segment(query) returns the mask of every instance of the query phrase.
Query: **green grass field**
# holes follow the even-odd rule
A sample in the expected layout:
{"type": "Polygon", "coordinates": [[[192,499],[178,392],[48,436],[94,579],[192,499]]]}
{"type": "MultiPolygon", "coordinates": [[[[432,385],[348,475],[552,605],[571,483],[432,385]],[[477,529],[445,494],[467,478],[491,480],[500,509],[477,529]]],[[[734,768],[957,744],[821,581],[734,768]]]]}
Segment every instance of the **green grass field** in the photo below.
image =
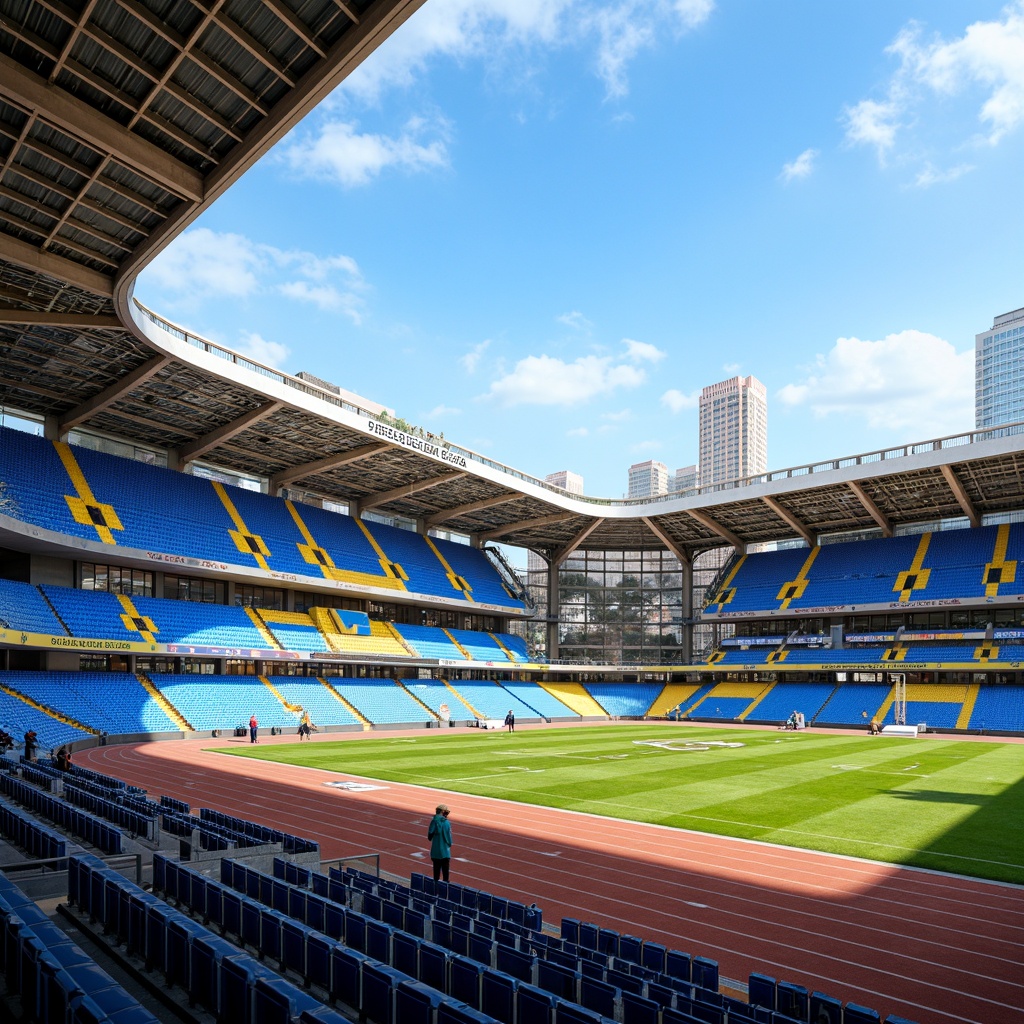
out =
{"type": "Polygon", "coordinates": [[[822,851],[840,853],[1024,884],[1024,745],[836,735],[670,727],[603,726],[585,729],[551,729],[520,732],[425,733],[421,736],[235,748],[225,753],[425,786],[822,851]]]}

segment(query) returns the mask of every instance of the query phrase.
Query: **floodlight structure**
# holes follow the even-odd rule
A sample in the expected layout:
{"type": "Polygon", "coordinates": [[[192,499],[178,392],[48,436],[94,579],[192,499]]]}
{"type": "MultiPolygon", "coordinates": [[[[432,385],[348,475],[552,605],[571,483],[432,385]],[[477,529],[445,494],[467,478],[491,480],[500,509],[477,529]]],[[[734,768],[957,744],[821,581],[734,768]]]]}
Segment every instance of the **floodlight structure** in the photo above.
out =
{"type": "Polygon", "coordinates": [[[901,726],[906,725],[906,675],[903,673],[893,674],[894,686],[894,698],[893,702],[894,718],[894,724],[901,726]]]}

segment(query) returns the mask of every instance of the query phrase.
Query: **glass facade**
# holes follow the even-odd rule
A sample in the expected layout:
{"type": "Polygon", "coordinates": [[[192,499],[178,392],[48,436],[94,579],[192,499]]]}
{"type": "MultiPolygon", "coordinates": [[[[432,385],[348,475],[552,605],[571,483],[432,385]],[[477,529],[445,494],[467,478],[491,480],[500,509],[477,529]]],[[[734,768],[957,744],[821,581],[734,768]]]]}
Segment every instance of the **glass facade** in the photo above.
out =
{"type": "Polygon", "coordinates": [[[976,427],[982,429],[1024,420],[1024,310],[1018,310],[995,318],[993,329],[976,336],[976,427]]]}

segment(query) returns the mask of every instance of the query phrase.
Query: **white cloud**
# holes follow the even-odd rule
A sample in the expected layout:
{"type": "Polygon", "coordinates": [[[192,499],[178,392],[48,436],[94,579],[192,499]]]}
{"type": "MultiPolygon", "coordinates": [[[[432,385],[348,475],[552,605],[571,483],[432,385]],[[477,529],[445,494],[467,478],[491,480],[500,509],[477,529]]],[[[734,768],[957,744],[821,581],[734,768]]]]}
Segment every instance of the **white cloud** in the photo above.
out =
{"type": "Polygon", "coordinates": [[[569,313],[563,314],[556,317],[556,321],[575,330],[586,331],[590,330],[593,326],[592,322],[585,317],[580,311],[574,310],[569,313]]]}
{"type": "Polygon", "coordinates": [[[628,421],[632,418],[632,413],[630,409],[622,409],[624,410],[604,412],[600,415],[602,419],[611,423],[616,423],[628,421]]]}
{"type": "Polygon", "coordinates": [[[915,177],[913,185],[918,188],[928,188],[937,184],[949,183],[974,170],[974,165],[962,164],[943,170],[936,169],[929,162],[915,177]]]}
{"type": "Polygon", "coordinates": [[[692,392],[688,395],[676,389],[670,389],[663,393],[660,400],[672,413],[679,413],[685,409],[698,408],[700,391],[692,392]]]}
{"type": "MultiPolygon", "coordinates": [[[[986,141],[993,146],[1024,123],[1024,0],[1017,0],[1004,8],[999,19],[971,23],[961,36],[948,40],[937,36],[925,41],[921,24],[909,22],[885,51],[900,61],[884,92],[884,99],[865,99],[844,109],[847,142],[874,146],[881,163],[896,145],[899,133],[910,125],[939,127],[947,123],[957,132],[956,116],[947,105],[934,112],[926,107],[927,101],[973,92],[980,102],[975,115],[986,128],[986,141]]],[[[962,137],[951,143],[954,148],[963,144],[962,137]]]]}
{"type": "Polygon", "coordinates": [[[628,68],[642,50],[652,48],[667,35],[677,36],[702,26],[714,8],[712,0],[470,0],[431,0],[348,77],[342,87],[347,95],[374,102],[386,88],[409,88],[434,58],[486,60],[490,72],[500,69],[503,82],[519,77],[531,79],[530,71],[510,76],[507,69],[517,63],[539,60],[542,51],[569,47],[594,49],[594,71],[604,84],[607,98],[620,98],[628,93],[628,68]]]}
{"type": "MultiPolygon", "coordinates": [[[[620,389],[637,387],[646,380],[646,372],[629,361],[616,360],[613,356],[586,355],[569,362],[547,355],[535,356],[531,355],[517,362],[513,370],[493,382],[485,398],[493,399],[506,406],[529,404],[570,406],[584,402],[599,395],[608,394],[620,389]]],[[[624,355],[626,360],[637,359],[626,340],[627,351],[624,355]]],[[[640,358],[652,359],[652,355],[646,354],[640,358]]]]}
{"type": "Polygon", "coordinates": [[[398,136],[358,132],[355,122],[328,120],[320,123],[314,133],[296,137],[281,150],[281,157],[298,176],[327,180],[349,188],[366,185],[391,166],[410,173],[447,167],[449,162],[447,144],[450,133],[447,122],[437,119],[431,124],[420,117],[409,120],[398,136]]]}
{"type": "Polygon", "coordinates": [[[627,358],[635,362],[658,362],[666,356],[666,352],[649,343],[641,342],[631,339],[623,339],[623,343],[627,349],[627,358]]]}
{"type": "Polygon", "coordinates": [[[784,386],[777,395],[785,405],[807,407],[819,418],[837,414],[864,421],[870,428],[913,433],[914,438],[937,436],[970,428],[974,420],[974,349],[958,353],[951,343],[929,333],[906,329],[876,342],[852,338],[839,338],[828,354],[818,356],[815,364],[801,381],[784,386]]]}
{"type": "Polygon", "coordinates": [[[786,183],[796,180],[800,180],[808,177],[813,173],[815,161],[819,153],[817,149],[807,148],[793,162],[784,164],[780,177],[786,183]]]}
{"type": "Polygon", "coordinates": [[[257,333],[244,332],[235,348],[238,352],[261,364],[280,369],[290,354],[290,349],[286,346],[277,342],[267,340],[257,333]]]}
{"type": "Polygon", "coordinates": [[[474,346],[469,351],[459,358],[459,362],[467,373],[471,375],[475,372],[484,353],[491,343],[490,339],[486,339],[474,346]]]}
{"type": "Polygon", "coordinates": [[[166,291],[171,300],[192,308],[209,298],[248,298],[259,293],[274,292],[296,301],[310,303],[327,312],[341,312],[357,324],[361,322],[366,285],[357,263],[345,254],[326,257],[300,250],[283,250],[254,241],[240,234],[215,232],[201,227],[187,231],[170,245],[146,271],[147,279],[166,291]]]}
{"type": "Polygon", "coordinates": [[[435,407],[426,414],[426,420],[432,420],[447,416],[460,415],[462,410],[458,408],[446,406],[442,403],[435,407]]]}
{"type": "Polygon", "coordinates": [[[571,437],[585,437],[589,435],[589,429],[584,426],[579,426],[581,427],[571,428],[566,432],[566,436],[571,437]]]}

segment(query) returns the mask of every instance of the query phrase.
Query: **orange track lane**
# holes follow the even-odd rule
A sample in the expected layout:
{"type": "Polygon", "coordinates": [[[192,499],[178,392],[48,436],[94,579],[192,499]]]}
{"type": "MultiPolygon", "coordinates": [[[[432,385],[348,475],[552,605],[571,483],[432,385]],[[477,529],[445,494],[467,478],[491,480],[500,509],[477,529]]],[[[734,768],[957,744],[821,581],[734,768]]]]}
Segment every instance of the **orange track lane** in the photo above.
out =
{"type": "MultiPolygon", "coordinates": [[[[1024,1024],[1024,888],[790,848],[387,782],[366,793],[327,788],[337,773],[224,756],[209,749],[249,741],[204,739],[99,747],[77,753],[75,762],[198,807],[207,806],[318,840],[325,858],[379,850],[383,870],[402,876],[427,869],[425,829],[434,805],[442,798],[451,805],[454,836],[453,880],[541,905],[550,924],[566,916],[590,921],[718,960],[723,977],[744,980],[755,970],[838,997],[925,1024],[1024,1024]]],[[[361,738],[361,733],[317,736],[317,741],[361,738]]],[[[261,742],[295,742],[294,735],[261,742]]]]}

